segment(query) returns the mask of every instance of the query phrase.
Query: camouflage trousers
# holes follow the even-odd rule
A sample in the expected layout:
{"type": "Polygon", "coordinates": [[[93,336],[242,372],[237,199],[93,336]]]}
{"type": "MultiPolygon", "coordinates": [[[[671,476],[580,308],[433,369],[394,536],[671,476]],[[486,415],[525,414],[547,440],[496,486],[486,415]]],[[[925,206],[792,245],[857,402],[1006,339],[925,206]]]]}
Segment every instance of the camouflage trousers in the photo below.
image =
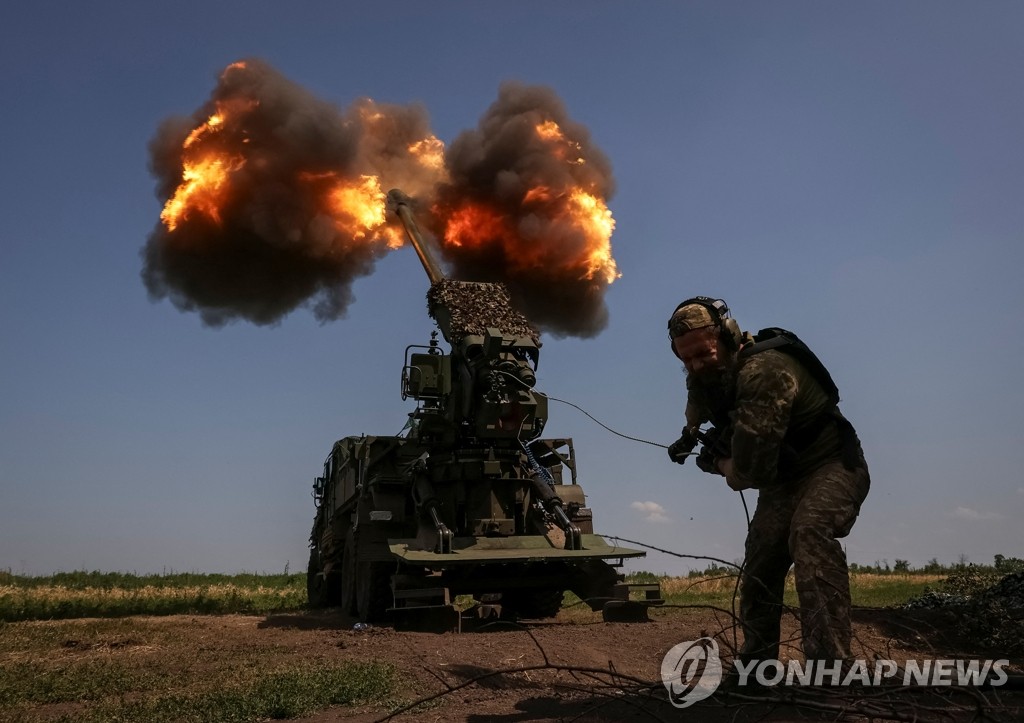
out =
{"type": "Polygon", "coordinates": [[[850,472],[839,461],[824,465],[805,477],[760,490],[757,507],[746,538],[744,566],[740,586],[740,620],[745,634],[740,656],[744,660],[778,658],[784,584],[789,568],[793,565],[799,602],[803,652],[806,659],[831,660],[851,658],[851,637],[849,576],[845,554],[838,540],[849,534],[869,489],[870,480],[866,465],[850,472]]]}

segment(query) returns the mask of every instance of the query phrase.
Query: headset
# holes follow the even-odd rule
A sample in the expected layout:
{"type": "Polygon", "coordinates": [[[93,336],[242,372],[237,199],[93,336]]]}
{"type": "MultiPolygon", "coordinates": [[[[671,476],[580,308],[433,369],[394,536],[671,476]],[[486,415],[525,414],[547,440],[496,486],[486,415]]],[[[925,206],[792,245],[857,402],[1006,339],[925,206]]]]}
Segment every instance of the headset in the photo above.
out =
{"type": "Polygon", "coordinates": [[[707,309],[714,323],[720,330],[720,338],[729,350],[736,351],[740,348],[742,337],[742,332],[736,320],[732,318],[729,307],[724,300],[705,296],[696,296],[685,300],[677,305],[669,319],[668,328],[670,343],[673,353],[676,354],[672,336],[672,319],[677,311],[688,305],[699,305],[707,309]]]}

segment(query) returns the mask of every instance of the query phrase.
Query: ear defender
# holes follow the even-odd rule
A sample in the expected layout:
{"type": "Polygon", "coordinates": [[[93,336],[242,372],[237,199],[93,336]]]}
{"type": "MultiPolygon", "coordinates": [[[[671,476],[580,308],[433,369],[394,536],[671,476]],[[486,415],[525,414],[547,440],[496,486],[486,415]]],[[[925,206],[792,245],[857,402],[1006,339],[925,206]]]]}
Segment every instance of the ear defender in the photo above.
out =
{"type": "Polygon", "coordinates": [[[681,302],[675,309],[668,323],[670,344],[674,355],[675,353],[671,332],[672,318],[682,308],[692,304],[699,305],[708,311],[715,325],[720,328],[720,338],[729,350],[736,351],[740,348],[742,333],[736,320],[732,318],[729,307],[724,300],[703,296],[696,296],[681,302]]]}

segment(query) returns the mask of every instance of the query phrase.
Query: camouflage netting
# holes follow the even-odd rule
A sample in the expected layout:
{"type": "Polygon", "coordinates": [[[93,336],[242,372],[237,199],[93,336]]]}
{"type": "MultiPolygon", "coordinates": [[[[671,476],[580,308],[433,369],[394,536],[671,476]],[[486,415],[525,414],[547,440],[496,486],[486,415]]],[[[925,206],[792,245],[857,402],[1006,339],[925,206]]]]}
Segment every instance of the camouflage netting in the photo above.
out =
{"type": "Polygon", "coordinates": [[[484,335],[489,327],[498,328],[505,336],[523,336],[536,339],[540,336],[524,316],[513,308],[508,292],[503,283],[464,282],[446,279],[432,285],[427,295],[429,314],[444,328],[444,310],[447,310],[450,337],[448,342],[456,343],[466,335],[484,335]]]}
{"type": "Polygon", "coordinates": [[[968,568],[951,575],[941,583],[938,590],[927,589],[923,594],[910,600],[904,605],[904,609],[941,609],[957,613],[963,632],[981,643],[998,649],[1008,654],[1024,654],[1024,571],[1019,571],[1000,577],[968,568]]]}

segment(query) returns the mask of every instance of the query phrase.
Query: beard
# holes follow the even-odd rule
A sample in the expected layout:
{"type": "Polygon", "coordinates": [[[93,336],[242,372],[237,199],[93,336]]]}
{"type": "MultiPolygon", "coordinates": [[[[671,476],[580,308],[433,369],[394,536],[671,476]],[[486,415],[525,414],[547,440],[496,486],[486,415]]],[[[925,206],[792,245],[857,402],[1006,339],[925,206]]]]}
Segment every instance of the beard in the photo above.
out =
{"type": "Polygon", "coordinates": [[[706,410],[716,427],[728,423],[729,413],[734,408],[737,376],[736,357],[735,353],[729,353],[716,364],[702,368],[700,372],[687,374],[687,386],[691,399],[706,410]]]}

